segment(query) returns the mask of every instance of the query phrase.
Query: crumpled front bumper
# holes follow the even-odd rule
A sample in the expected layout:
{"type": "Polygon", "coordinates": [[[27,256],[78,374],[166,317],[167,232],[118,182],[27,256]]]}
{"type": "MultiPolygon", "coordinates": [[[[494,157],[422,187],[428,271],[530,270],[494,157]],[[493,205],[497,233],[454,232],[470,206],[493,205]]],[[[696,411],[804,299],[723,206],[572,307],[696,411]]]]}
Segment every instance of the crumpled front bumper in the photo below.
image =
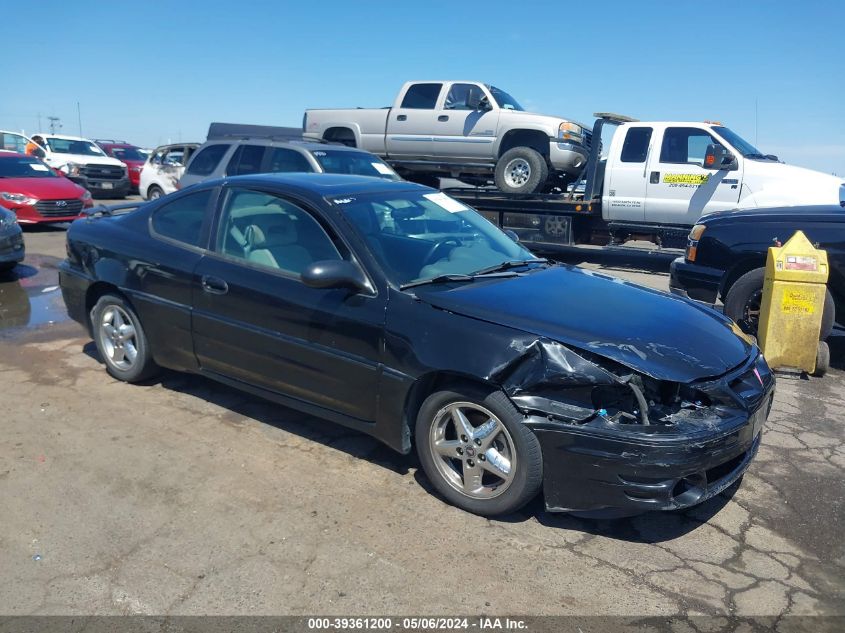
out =
{"type": "Polygon", "coordinates": [[[764,374],[752,396],[744,379],[754,375],[754,365],[750,364],[717,382],[727,385],[732,384],[748,397],[747,408],[723,409],[720,416],[708,409],[696,421],[682,424],[675,428],[626,424],[569,424],[539,415],[529,415],[524,420],[540,441],[543,460],[545,505],[548,511],[573,512],[584,516],[609,517],[630,516],[653,510],[673,510],[693,506],[721,492],[739,479],[749,466],[759,447],[763,426],[771,408],[775,386],[774,375],[764,374]]]}

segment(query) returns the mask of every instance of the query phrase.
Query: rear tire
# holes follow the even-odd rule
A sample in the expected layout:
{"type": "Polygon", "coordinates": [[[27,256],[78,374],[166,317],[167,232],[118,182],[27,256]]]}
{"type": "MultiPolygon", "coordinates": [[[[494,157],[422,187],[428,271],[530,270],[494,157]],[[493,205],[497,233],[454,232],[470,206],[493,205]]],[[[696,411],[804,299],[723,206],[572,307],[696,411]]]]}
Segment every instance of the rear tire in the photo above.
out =
{"type": "Polygon", "coordinates": [[[154,200],[164,196],[165,195],[163,191],[158,185],[153,185],[148,188],[147,197],[148,200],[154,200]]]}
{"type": "Polygon", "coordinates": [[[467,386],[432,393],[423,403],[418,413],[415,432],[417,454],[428,479],[441,495],[453,504],[467,511],[484,516],[493,516],[512,513],[520,509],[536,495],[542,483],[542,458],[538,438],[523,424],[523,417],[501,391],[467,386]]]}
{"type": "Polygon", "coordinates": [[[521,194],[531,194],[539,192],[544,188],[548,179],[549,171],[548,165],[544,157],[534,149],[527,147],[514,147],[503,154],[497,162],[494,174],[495,183],[499,190],[506,193],[521,194]]]}
{"type": "Polygon", "coordinates": [[[96,303],[90,314],[91,328],[96,346],[109,374],[119,380],[132,383],[145,380],[156,374],[159,370],[153,359],[150,346],[138,316],[129,303],[121,296],[114,294],[104,294],[96,303]]]}

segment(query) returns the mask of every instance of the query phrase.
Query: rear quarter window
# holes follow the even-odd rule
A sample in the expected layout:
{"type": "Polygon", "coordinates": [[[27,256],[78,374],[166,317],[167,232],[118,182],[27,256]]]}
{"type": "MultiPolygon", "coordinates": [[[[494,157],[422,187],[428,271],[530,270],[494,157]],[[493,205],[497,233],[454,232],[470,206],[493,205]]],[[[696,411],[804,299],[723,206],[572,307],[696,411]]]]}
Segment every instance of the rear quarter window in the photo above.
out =
{"type": "Polygon", "coordinates": [[[401,107],[411,109],[434,109],[442,87],[441,83],[422,83],[416,84],[409,87],[402,101],[401,107]]]}
{"type": "Polygon", "coordinates": [[[180,242],[192,246],[198,247],[202,245],[202,229],[213,190],[209,189],[180,197],[165,204],[154,211],[151,220],[152,229],[156,235],[180,242]]]}
{"type": "Polygon", "coordinates": [[[223,144],[214,144],[206,147],[200,150],[193,159],[187,169],[188,174],[203,176],[210,175],[215,170],[229,147],[229,145],[223,144]]]}

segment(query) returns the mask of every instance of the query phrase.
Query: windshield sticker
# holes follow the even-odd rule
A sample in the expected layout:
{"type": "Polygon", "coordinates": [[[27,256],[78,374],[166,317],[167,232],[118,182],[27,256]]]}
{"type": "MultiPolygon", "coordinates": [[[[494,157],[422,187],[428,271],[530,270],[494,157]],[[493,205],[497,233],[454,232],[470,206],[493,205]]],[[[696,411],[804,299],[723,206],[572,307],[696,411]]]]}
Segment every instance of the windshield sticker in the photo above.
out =
{"type": "Polygon", "coordinates": [[[326,156],[326,152],[320,151],[315,151],[314,150],[313,155],[319,157],[324,157],[326,156]]]}
{"type": "Polygon", "coordinates": [[[708,182],[711,174],[664,174],[663,183],[667,184],[671,187],[698,187],[708,182]]]}
{"type": "Polygon", "coordinates": [[[30,163],[31,170],[32,169],[38,171],[49,171],[48,167],[44,165],[36,163],[30,163]]]}
{"type": "Polygon", "coordinates": [[[378,162],[371,162],[372,166],[382,175],[393,175],[394,173],[390,167],[384,163],[378,162]]]}
{"type": "Polygon", "coordinates": [[[423,197],[436,204],[450,213],[460,212],[469,210],[469,208],[456,200],[441,192],[426,195],[425,193],[423,197]]]}
{"type": "Polygon", "coordinates": [[[347,204],[353,202],[357,198],[351,197],[347,198],[343,198],[335,199],[332,201],[336,204],[347,204]]]}

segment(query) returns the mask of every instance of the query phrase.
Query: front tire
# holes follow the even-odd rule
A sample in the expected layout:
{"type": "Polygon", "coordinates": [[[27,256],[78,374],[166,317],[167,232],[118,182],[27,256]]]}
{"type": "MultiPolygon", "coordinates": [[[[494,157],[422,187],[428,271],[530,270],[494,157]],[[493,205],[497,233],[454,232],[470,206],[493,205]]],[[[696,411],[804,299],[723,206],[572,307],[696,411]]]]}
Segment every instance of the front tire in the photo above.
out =
{"type": "Polygon", "coordinates": [[[522,417],[501,391],[485,391],[471,386],[435,392],[425,400],[418,414],[415,432],[416,448],[421,464],[429,480],[441,495],[453,504],[469,512],[484,516],[494,516],[512,513],[520,509],[536,495],[542,482],[542,459],[539,442],[534,434],[523,424],[522,417]]]}
{"type": "Polygon", "coordinates": [[[149,187],[147,195],[147,200],[155,200],[165,195],[163,191],[158,185],[153,185],[149,187]]]}
{"type": "Polygon", "coordinates": [[[496,165],[494,175],[495,183],[499,190],[506,193],[521,194],[533,194],[541,191],[548,180],[549,169],[545,158],[537,151],[528,147],[515,147],[504,153],[499,159],[496,165]]]}
{"type": "Polygon", "coordinates": [[[109,374],[119,380],[132,383],[145,380],[157,373],[158,368],[153,359],[150,346],[139,318],[134,310],[124,298],[115,294],[105,294],[98,300],[91,312],[91,328],[96,346],[109,374]]]}
{"type": "MultiPolygon", "coordinates": [[[[744,274],[732,285],[725,298],[724,305],[724,314],[736,322],[745,333],[758,336],[760,308],[765,280],[765,268],[758,268],[744,274]]],[[[835,304],[829,289],[827,289],[823,308],[819,339],[823,341],[829,337],[833,329],[835,318],[835,304]]]]}

